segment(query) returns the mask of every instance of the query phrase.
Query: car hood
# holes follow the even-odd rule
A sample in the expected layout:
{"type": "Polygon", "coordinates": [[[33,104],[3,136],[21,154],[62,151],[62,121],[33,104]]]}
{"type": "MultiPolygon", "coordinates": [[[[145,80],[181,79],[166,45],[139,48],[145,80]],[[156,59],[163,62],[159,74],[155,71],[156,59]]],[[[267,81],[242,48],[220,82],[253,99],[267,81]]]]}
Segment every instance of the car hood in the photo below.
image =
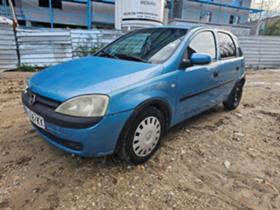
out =
{"type": "Polygon", "coordinates": [[[161,65],[130,61],[98,57],[87,57],[75,60],[54,66],[46,69],[33,76],[29,82],[29,88],[34,92],[42,96],[56,100],[61,102],[73,97],[80,95],[96,93],[103,94],[109,94],[112,92],[160,74],[162,67],[161,65]]]}

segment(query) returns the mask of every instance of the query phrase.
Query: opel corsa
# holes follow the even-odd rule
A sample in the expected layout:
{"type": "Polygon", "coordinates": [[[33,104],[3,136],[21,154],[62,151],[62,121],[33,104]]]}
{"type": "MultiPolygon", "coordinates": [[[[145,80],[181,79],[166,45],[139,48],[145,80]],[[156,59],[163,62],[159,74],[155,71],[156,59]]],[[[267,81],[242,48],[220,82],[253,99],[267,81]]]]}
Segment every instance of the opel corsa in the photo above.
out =
{"type": "Polygon", "coordinates": [[[85,157],[109,155],[115,153],[128,162],[138,164],[145,162],[155,153],[159,146],[161,137],[167,129],[222,102],[226,110],[232,110],[237,108],[240,102],[245,81],[245,68],[244,59],[236,37],[230,33],[222,30],[199,27],[188,29],[177,27],[158,27],[138,30],[128,33],[102,49],[93,56],[86,57],[61,64],[45,69],[31,78],[25,91],[22,96],[23,104],[35,130],[48,142],[70,153],[85,157]]]}

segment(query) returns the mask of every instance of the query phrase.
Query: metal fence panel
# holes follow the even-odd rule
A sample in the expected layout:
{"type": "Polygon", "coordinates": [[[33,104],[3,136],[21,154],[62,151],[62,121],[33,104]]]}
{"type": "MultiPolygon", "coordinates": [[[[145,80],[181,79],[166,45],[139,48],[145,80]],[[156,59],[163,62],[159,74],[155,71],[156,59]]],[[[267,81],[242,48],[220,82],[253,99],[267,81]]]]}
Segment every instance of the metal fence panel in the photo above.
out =
{"type": "Polygon", "coordinates": [[[72,59],[73,56],[72,51],[72,46],[70,32],[69,30],[39,30],[17,29],[17,37],[19,45],[20,59],[22,64],[41,67],[58,64],[72,59]]]}
{"type": "MultiPolygon", "coordinates": [[[[17,31],[17,37],[21,64],[25,64],[29,65],[42,67],[56,64],[93,53],[95,51],[99,48],[111,42],[123,34],[121,31],[109,30],[99,30],[95,29],[91,31],[83,30],[40,29],[39,30],[19,28],[17,31]]],[[[239,39],[240,44],[243,50],[246,61],[247,67],[252,68],[280,68],[280,37],[260,36],[240,36],[239,39]]],[[[7,24],[0,24],[0,71],[5,69],[15,69],[18,65],[16,46],[16,42],[12,26],[7,24]]]]}
{"type": "Polygon", "coordinates": [[[13,28],[13,26],[8,24],[0,23],[0,72],[5,70],[16,69],[18,64],[18,60],[16,48],[16,43],[13,28]]]}
{"type": "Polygon", "coordinates": [[[279,68],[280,66],[280,37],[264,36],[240,36],[239,39],[240,45],[244,53],[244,56],[246,60],[246,63],[247,67],[252,68],[279,68]]]}
{"type": "Polygon", "coordinates": [[[101,47],[113,41],[123,34],[121,31],[109,30],[94,30],[90,31],[80,30],[71,30],[71,36],[72,44],[73,56],[76,57],[80,57],[92,53],[101,47]]]}

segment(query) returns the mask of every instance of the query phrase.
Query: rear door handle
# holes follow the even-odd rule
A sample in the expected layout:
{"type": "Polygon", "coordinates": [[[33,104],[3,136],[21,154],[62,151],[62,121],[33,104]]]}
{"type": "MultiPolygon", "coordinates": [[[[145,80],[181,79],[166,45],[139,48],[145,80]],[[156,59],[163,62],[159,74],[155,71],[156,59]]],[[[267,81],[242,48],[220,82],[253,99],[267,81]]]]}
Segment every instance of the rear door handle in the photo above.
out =
{"type": "Polygon", "coordinates": [[[239,71],[240,69],[240,67],[236,67],[236,71],[239,71]]]}
{"type": "Polygon", "coordinates": [[[215,71],[213,74],[214,77],[218,77],[219,76],[219,72],[215,71]]]}

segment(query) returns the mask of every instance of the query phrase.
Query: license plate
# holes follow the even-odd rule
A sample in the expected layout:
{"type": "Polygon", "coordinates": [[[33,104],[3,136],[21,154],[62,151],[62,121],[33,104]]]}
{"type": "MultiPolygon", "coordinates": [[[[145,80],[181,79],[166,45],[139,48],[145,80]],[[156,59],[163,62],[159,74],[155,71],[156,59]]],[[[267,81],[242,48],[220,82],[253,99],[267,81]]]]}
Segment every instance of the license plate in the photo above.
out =
{"type": "Polygon", "coordinates": [[[34,112],[29,109],[30,108],[25,107],[25,110],[28,116],[29,120],[39,127],[43,129],[45,129],[45,125],[44,118],[40,116],[34,112]]]}

